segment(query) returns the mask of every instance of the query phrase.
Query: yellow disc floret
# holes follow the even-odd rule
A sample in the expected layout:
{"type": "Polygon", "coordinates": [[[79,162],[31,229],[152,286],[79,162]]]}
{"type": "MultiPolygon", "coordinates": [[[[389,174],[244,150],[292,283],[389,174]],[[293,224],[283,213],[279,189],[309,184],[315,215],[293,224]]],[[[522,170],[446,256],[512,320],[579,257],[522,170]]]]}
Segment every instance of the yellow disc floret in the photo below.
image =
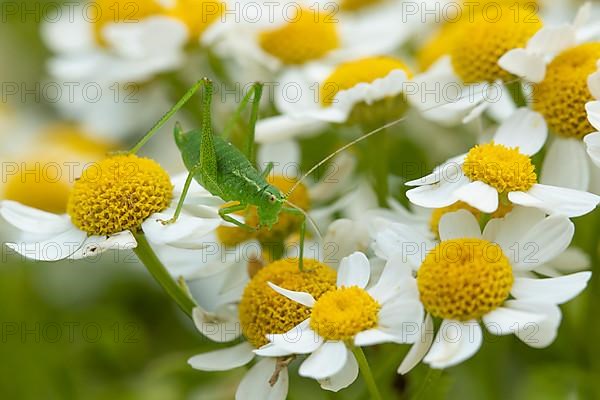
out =
{"type": "Polygon", "coordinates": [[[296,291],[301,291],[311,294],[315,299],[319,299],[325,292],[335,289],[336,273],[332,268],[315,260],[309,259],[304,259],[304,271],[299,271],[297,259],[283,259],[272,263],[259,270],[247,285],[242,296],[239,306],[239,316],[244,336],[254,347],[258,348],[267,343],[266,334],[280,334],[286,332],[310,316],[310,309],[281,295],[269,287],[267,282],[271,282],[285,289],[296,291]]]}
{"type": "Polygon", "coordinates": [[[134,155],[118,155],[106,159],[98,163],[93,164],[86,169],[80,179],[74,185],[67,206],[67,211],[74,225],[91,235],[107,235],[116,233],[126,230],[137,230],[145,220],[154,213],[165,210],[171,202],[173,189],[169,176],[158,163],[150,159],[138,157],[134,155]]]}
{"type": "Polygon", "coordinates": [[[512,79],[512,75],[498,66],[498,60],[508,51],[515,48],[524,48],[527,42],[541,27],[541,21],[529,11],[512,7],[498,7],[499,12],[477,12],[472,21],[460,22],[461,28],[449,50],[454,69],[458,76],[466,83],[505,81],[512,79]]]}
{"type": "Polygon", "coordinates": [[[514,280],[511,264],[498,245],[481,239],[464,238],[445,241],[437,245],[426,257],[419,269],[417,276],[417,282],[421,300],[426,310],[434,316],[439,318],[463,321],[478,319],[487,313],[502,305],[509,296],[514,280]]]}
{"type": "Polygon", "coordinates": [[[188,28],[191,37],[196,38],[200,37],[205,30],[214,22],[219,19],[225,10],[225,2],[210,0],[176,0],[175,6],[171,8],[167,11],[166,15],[182,21],[188,28]]]}
{"type": "Polygon", "coordinates": [[[329,19],[328,15],[320,13],[307,9],[300,9],[296,17],[280,27],[261,33],[259,43],[263,50],[277,58],[286,64],[302,64],[309,61],[321,58],[331,51],[339,47],[340,39],[338,35],[336,23],[329,19]]]}
{"type": "Polygon", "coordinates": [[[543,115],[549,126],[555,133],[562,136],[580,139],[594,130],[587,117],[585,104],[594,99],[588,88],[588,77],[597,70],[597,63],[600,58],[600,42],[594,42],[580,45],[565,51],[559,55],[548,65],[545,78],[541,83],[534,86],[533,95],[533,108],[543,115]]]}
{"type": "Polygon", "coordinates": [[[339,288],[334,291],[327,292],[317,301],[312,310],[310,322],[310,327],[326,340],[350,340],[358,333],[376,327],[378,322],[378,313],[381,307],[364,289],[354,286],[339,288]]]}
{"type": "Polygon", "coordinates": [[[519,191],[528,191],[537,181],[537,176],[535,172],[535,167],[532,163],[530,157],[519,152],[518,148],[510,148],[503,145],[492,142],[473,147],[468,153],[462,168],[465,175],[472,181],[481,181],[493,187],[500,193],[519,191]]]}

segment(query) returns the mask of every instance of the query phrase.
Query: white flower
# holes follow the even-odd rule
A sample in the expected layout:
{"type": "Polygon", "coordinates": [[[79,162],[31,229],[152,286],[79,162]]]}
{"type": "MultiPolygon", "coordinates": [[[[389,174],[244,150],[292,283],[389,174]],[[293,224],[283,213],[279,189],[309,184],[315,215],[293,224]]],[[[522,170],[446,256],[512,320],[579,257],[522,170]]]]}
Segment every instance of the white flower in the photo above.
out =
{"type": "Polygon", "coordinates": [[[311,354],[300,366],[299,375],[319,380],[323,389],[337,391],[349,386],[358,376],[358,364],[349,346],[365,346],[389,342],[412,343],[419,335],[415,333],[423,320],[423,309],[418,299],[416,283],[408,268],[402,268],[389,261],[377,283],[366,289],[371,273],[369,261],[363,253],[357,252],[342,260],[338,273],[337,290],[324,293],[317,301],[309,293],[291,291],[269,282],[271,288],[286,297],[312,309],[310,317],[286,333],[267,335],[270,342],[254,352],[260,355],[278,354],[282,355],[311,354]],[[341,303],[349,306],[336,308],[341,303]]]}
{"type": "MultiPolygon", "coordinates": [[[[599,70],[588,77],[588,86],[591,93],[595,100],[587,103],[586,108],[590,124],[596,129],[600,131],[600,59],[598,65],[599,70]]],[[[587,147],[587,153],[595,164],[600,168],[600,132],[597,132],[586,135],[584,141],[587,147]]]]}
{"type": "Polygon", "coordinates": [[[430,208],[439,208],[448,206],[460,200],[486,213],[491,213],[497,210],[499,205],[499,195],[505,196],[508,201],[522,206],[539,208],[550,214],[561,214],[571,217],[581,216],[593,210],[600,201],[600,197],[587,192],[542,184],[538,184],[530,157],[541,149],[547,136],[547,129],[545,121],[538,113],[522,108],[500,126],[494,137],[493,142],[474,147],[465,155],[460,155],[435,168],[433,173],[417,180],[406,182],[410,186],[419,186],[408,191],[407,196],[411,202],[417,205],[430,208]]]}
{"type": "MultiPolygon", "coordinates": [[[[13,201],[1,201],[0,206],[0,214],[6,222],[14,227],[19,233],[19,237],[6,245],[26,258],[44,261],[55,261],[63,259],[80,259],[94,256],[108,250],[120,250],[136,248],[137,243],[131,231],[127,229],[118,232],[94,233],[85,231],[73,224],[71,210],[64,214],[54,214],[23,205],[13,201]]],[[[221,223],[217,213],[218,207],[202,187],[196,191],[204,191],[204,197],[211,199],[211,215],[194,210],[193,196],[186,200],[186,207],[175,224],[162,224],[173,216],[181,191],[182,178],[172,182],[178,186],[173,191],[173,198],[168,208],[150,215],[142,221],[137,221],[151,243],[158,246],[171,246],[181,248],[189,248],[196,245],[196,239],[213,231],[221,223]]],[[[106,213],[96,218],[119,218],[110,214],[116,209],[106,209],[106,213]]],[[[85,224],[104,225],[100,220],[89,220],[85,224]]],[[[115,180],[115,186],[130,181],[126,179],[121,181],[115,180]]],[[[140,203],[134,206],[144,208],[146,204],[140,203]]],[[[77,211],[79,216],[86,210],[77,211]]],[[[131,185],[136,186],[135,178],[131,185]]],[[[116,208],[119,204],[112,204],[116,208]]]]}
{"type": "Polygon", "coordinates": [[[529,272],[551,261],[567,248],[574,234],[574,225],[564,216],[545,216],[539,211],[519,207],[504,218],[491,220],[481,234],[479,224],[472,214],[464,210],[444,215],[440,223],[440,244],[435,244],[420,236],[409,226],[396,224],[376,235],[374,245],[378,255],[389,260],[402,258],[416,271],[420,297],[428,314],[425,325],[425,333],[413,347],[399,368],[399,373],[406,373],[422,359],[433,368],[447,368],[468,359],[476,353],[482,342],[481,320],[491,334],[504,335],[513,333],[526,344],[536,348],[546,347],[554,341],[562,317],[558,305],[570,300],[583,290],[592,274],[588,271],[554,278],[538,278],[529,272]],[[434,340],[431,316],[442,318],[442,323],[434,340]],[[460,299],[470,299],[466,303],[460,299]]]}
{"type": "Polygon", "coordinates": [[[520,48],[512,49],[502,56],[498,62],[502,68],[531,82],[538,83],[544,80],[547,63],[551,60],[553,56],[577,44],[592,38],[588,37],[598,33],[585,28],[585,25],[590,18],[592,7],[592,2],[586,2],[579,10],[573,22],[569,24],[563,24],[559,26],[546,26],[540,29],[527,43],[526,48],[520,48]]]}

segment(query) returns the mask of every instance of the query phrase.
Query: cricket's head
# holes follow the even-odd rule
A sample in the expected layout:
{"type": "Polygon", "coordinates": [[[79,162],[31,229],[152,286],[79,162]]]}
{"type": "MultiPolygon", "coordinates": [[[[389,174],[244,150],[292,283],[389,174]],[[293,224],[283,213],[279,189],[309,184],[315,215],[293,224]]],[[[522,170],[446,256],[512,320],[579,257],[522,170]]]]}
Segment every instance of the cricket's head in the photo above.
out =
{"type": "Polygon", "coordinates": [[[259,200],[259,204],[257,204],[259,221],[260,226],[271,228],[274,224],[278,222],[280,212],[286,200],[286,198],[276,186],[268,185],[262,192],[259,200]]]}

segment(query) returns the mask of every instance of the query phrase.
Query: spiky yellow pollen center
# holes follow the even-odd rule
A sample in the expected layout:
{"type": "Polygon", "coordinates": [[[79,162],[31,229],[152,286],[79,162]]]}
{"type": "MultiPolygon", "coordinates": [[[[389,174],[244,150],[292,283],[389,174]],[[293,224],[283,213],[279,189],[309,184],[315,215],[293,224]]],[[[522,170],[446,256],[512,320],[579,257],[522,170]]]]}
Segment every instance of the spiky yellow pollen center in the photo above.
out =
{"type": "Polygon", "coordinates": [[[549,128],[557,134],[564,137],[581,139],[594,130],[587,117],[585,104],[594,99],[588,88],[588,77],[597,70],[597,63],[600,59],[600,42],[593,42],[580,45],[565,51],[559,55],[548,65],[545,78],[541,83],[534,86],[533,91],[533,108],[543,115],[548,124],[549,128]]]}
{"type": "Polygon", "coordinates": [[[481,181],[493,187],[500,193],[519,191],[528,191],[537,181],[537,176],[535,172],[535,168],[529,156],[520,153],[518,148],[510,148],[503,145],[492,142],[473,147],[468,153],[462,168],[465,175],[472,181],[481,181]]]}
{"type": "MultiPolygon", "coordinates": [[[[291,234],[295,232],[300,227],[301,217],[282,211],[279,216],[279,221],[270,228],[263,227],[255,232],[251,232],[241,227],[221,226],[217,228],[217,236],[220,242],[228,246],[234,246],[250,239],[258,239],[261,243],[266,244],[281,243],[291,234]]],[[[310,209],[310,199],[307,187],[301,182],[287,200],[304,210],[310,209]]],[[[291,178],[279,175],[269,175],[267,178],[268,183],[280,189],[283,193],[287,193],[297,181],[295,178],[291,178]]],[[[246,210],[240,213],[244,218],[247,225],[254,226],[258,226],[259,222],[258,213],[255,206],[249,206],[246,210]]]]}
{"type": "Polygon", "coordinates": [[[497,244],[480,239],[470,238],[463,238],[444,241],[437,245],[426,257],[421,265],[417,274],[417,282],[421,300],[426,310],[434,316],[445,319],[464,321],[479,319],[486,314],[502,305],[509,296],[514,280],[512,269],[508,259],[497,244]]]}
{"type": "Polygon", "coordinates": [[[514,77],[498,65],[498,60],[508,51],[515,48],[523,48],[531,37],[541,28],[542,24],[539,18],[530,9],[518,7],[496,6],[493,11],[476,12],[472,20],[468,21],[461,21],[459,30],[450,47],[449,52],[455,72],[465,83],[492,82],[497,80],[508,81],[514,77]]]}
{"type": "Polygon", "coordinates": [[[339,47],[340,41],[335,21],[325,13],[321,13],[306,9],[300,9],[295,17],[280,27],[262,32],[259,38],[259,43],[263,50],[277,58],[285,64],[302,64],[312,60],[321,58],[331,51],[339,47]]]}
{"type": "Polygon", "coordinates": [[[150,159],[138,157],[134,155],[117,155],[88,166],[72,189],[67,206],[67,211],[74,225],[91,235],[107,235],[116,233],[126,230],[137,230],[146,219],[153,214],[164,210],[168,207],[172,199],[173,188],[169,176],[158,163],[150,159]]]}
{"type": "Polygon", "coordinates": [[[364,289],[354,286],[350,287],[343,287],[326,293],[317,301],[312,310],[310,322],[310,327],[326,340],[340,340],[345,341],[351,339],[360,332],[376,327],[378,322],[378,314],[381,307],[376,300],[371,297],[364,289]]]}
{"type": "Polygon", "coordinates": [[[303,271],[298,270],[298,259],[283,259],[274,262],[259,270],[247,285],[242,296],[239,306],[239,316],[243,333],[247,340],[257,349],[267,343],[266,334],[278,334],[285,333],[310,316],[310,309],[279,294],[269,287],[267,282],[271,282],[285,289],[310,293],[315,299],[319,299],[327,291],[335,289],[336,273],[332,268],[313,259],[303,259],[304,265],[303,271]]]}

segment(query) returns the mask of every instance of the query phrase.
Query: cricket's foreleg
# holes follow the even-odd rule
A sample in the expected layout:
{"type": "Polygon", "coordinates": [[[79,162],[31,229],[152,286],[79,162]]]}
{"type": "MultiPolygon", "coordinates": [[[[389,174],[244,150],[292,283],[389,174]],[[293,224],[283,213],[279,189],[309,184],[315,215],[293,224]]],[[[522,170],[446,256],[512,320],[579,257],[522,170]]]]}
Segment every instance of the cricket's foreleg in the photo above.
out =
{"type": "Polygon", "coordinates": [[[224,207],[219,210],[219,216],[224,220],[237,226],[252,232],[256,231],[256,228],[248,225],[237,220],[229,215],[228,214],[244,210],[248,205],[237,204],[239,205],[235,205],[224,207]]]}
{"type": "Polygon", "coordinates": [[[300,229],[299,252],[299,261],[298,265],[300,271],[303,271],[304,244],[305,240],[306,228],[306,217],[305,213],[298,209],[290,207],[284,207],[282,210],[291,214],[299,216],[301,219],[300,229]]]}
{"type": "Polygon", "coordinates": [[[198,172],[199,166],[193,168],[188,174],[180,197],[174,214],[172,218],[168,220],[159,220],[164,225],[170,224],[176,222],[181,212],[188,192],[194,176],[198,172]]]}

